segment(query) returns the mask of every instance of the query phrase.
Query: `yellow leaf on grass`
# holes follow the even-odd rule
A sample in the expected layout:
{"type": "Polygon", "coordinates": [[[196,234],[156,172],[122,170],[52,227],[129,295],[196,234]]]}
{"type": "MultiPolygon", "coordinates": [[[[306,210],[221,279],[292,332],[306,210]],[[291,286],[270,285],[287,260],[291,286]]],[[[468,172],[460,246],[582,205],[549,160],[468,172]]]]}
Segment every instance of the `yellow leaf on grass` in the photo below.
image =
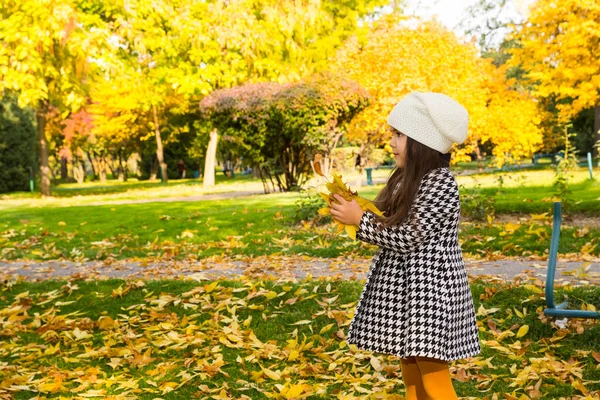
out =
{"type": "Polygon", "coordinates": [[[382,367],[380,361],[375,357],[371,357],[370,362],[371,366],[376,370],[374,371],[381,371],[382,369],[382,367]]]}
{"type": "Polygon", "coordinates": [[[47,392],[56,393],[60,391],[62,387],[62,382],[54,382],[52,383],[47,383],[43,384],[38,387],[38,390],[42,392],[47,392]]]}
{"type": "Polygon", "coordinates": [[[587,396],[588,392],[589,392],[587,388],[585,387],[581,381],[577,380],[571,383],[572,387],[580,391],[583,395],[587,396]]]}
{"type": "Polygon", "coordinates": [[[102,316],[98,321],[98,328],[102,330],[105,330],[113,327],[115,323],[113,319],[111,317],[107,316],[102,316]]]}
{"type": "Polygon", "coordinates": [[[530,291],[534,292],[535,293],[539,293],[537,294],[543,293],[542,289],[534,285],[530,284],[527,284],[523,285],[523,287],[530,291]]]}
{"type": "Polygon", "coordinates": [[[208,293],[209,293],[215,290],[215,289],[218,285],[218,281],[216,281],[210,284],[204,285],[205,292],[208,293]]]}
{"type": "Polygon", "coordinates": [[[164,382],[160,384],[159,388],[163,391],[163,394],[170,392],[176,389],[178,385],[178,383],[177,382],[167,381],[169,382],[164,382]]]}
{"type": "Polygon", "coordinates": [[[300,325],[309,324],[313,322],[312,320],[300,320],[302,321],[298,321],[290,325],[300,325]]]}
{"type": "Polygon", "coordinates": [[[548,213],[545,213],[541,214],[530,214],[532,220],[544,220],[548,218],[548,213]]]}
{"type": "Polygon", "coordinates": [[[529,327],[528,325],[524,325],[519,328],[519,329],[516,336],[518,338],[520,338],[524,336],[528,333],[529,329],[529,327]]]}
{"type": "Polygon", "coordinates": [[[282,391],[281,395],[282,394],[284,398],[288,399],[292,399],[296,398],[303,393],[304,389],[304,385],[300,384],[295,384],[297,385],[292,385],[289,389],[282,391]]]}
{"type": "Polygon", "coordinates": [[[288,357],[288,361],[292,361],[298,358],[299,356],[299,351],[297,350],[291,350],[289,355],[288,357]]]}
{"type": "Polygon", "coordinates": [[[276,297],[277,297],[278,293],[274,291],[270,291],[265,294],[265,297],[270,300],[276,297]]]}
{"type": "Polygon", "coordinates": [[[323,334],[331,329],[334,325],[333,323],[327,325],[322,328],[321,329],[319,333],[322,335],[323,334]]]}
{"type": "Polygon", "coordinates": [[[508,222],[505,226],[504,228],[507,233],[511,234],[515,232],[520,226],[519,224],[515,224],[510,222],[508,222]]]}
{"type": "Polygon", "coordinates": [[[184,230],[181,235],[181,238],[192,238],[194,237],[194,233],[188,230],[184,230]]]}
{"type": "Polygon", "coordinates": [[[597,245],[598,244],[594,244],[591,242],[587,242],[580,250],[581,253],[587,254],[591,254],[595,249],[597,245]]]}
{"type": "Polygon", "coordinates": [[[516,307],[514,310],[516,314],[519,318],[524,318],[523,312],[522,314],[518,309],[517,311],[516,307]]]}
{"type": "Polygon", "coordinates": [[[280,380],[281,378],[281,374],[279,373],[263,367],[262,369],[265,374],[266,375],[270,378],[274,380],[280,380]]]}

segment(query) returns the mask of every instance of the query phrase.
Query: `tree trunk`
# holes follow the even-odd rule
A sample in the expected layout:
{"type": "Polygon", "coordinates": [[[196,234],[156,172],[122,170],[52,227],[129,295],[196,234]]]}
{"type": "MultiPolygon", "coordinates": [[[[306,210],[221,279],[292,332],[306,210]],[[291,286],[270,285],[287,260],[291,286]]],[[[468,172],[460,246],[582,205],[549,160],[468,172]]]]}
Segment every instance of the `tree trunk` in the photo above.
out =
{"type": "Polygon", "coordinates": [[[208,146],[206,155],[204,172],[203,179],[203,187],[213,187],[215,184],[215,162],[217,149],[218,137],[218,133],[216,129],[213,129],[210,133],[210,138],[208,146]]]}
{"type": "Polygon", "coordinates": [[[84,182],[85,178],[85,170],[83,162],[74,157],[72,163],[73,178],[74,178],[76,182],[80,184],[84,182]]]}
{"type": "Polygon", "coordinates": [[[152,167],[151,165],[150,175],[149,179],[152,181],[156,179],[157,177],[158,169],[158,165],[157,160],[153,160],[152,167]]]}
{"type": "Polygon", "coordinates": [[[67,160],[68,159],[64,156],[62,156],[60,157],[61,167],[61,179],[65,181],[68,179],[67,160]]]}
{"type": "Polygon", "coordinates": [[[42,196],[51,196],[51,188],[50,171],[48,159],[48,142],[45,133],[48,105],[48,101],[41,101],[36,113],[37,124],[37,128],[39,159],[40,177],[41,181],[40,185],[40,189],[42,196]]]}
{"type": "Polygon", "coordinates": [[[600,155],[600,104],[595,107],[594,118],[594,131],[595,145],[596,145],[593,149],[593,155],[596,156],[600,155]]]}
{"type": "Polygon", "coordinates": [[[156,152],[159,163],[161,169],[162,179],[163,183],[168,183],[167,169],[167,165],[164,161],[163,147],[160,132],[158,117],[157,110],[155,105],[153,105],[153,112],[155,127],[155,132],[157,147],[157,152],[156,152]]]}
{"type": "Polygon", "coordinates": [[[477,157],[478,167],[479,172],[483,172],[483,162],[479,145],[479,143],[478,142],[475,148],[475,152],[477,157]]]}
{"type": "Polygon", "coordinates": [[[99,178],[102,183],[106,182],[106,167],[107,163],[105,159],[103,158],[102,158],[99,164],[99,178]]]}
{"type": "Polygon", "coordinates": [[[122,181],[126,181],[126,174],[124,170],[123,162],[122,157],[122,153],[121,149],[119,149],[118,154],[119,173],[118,180],[124,182],[122,181]]]}
{"type": "Polygon", "coordinates": [[[96,180],[98,175],[97,161],[94,156],[93,158],[90,151],[91,150],[86,150],[86,153],[88,160],[90,163],[92,170],[92,180],[96,180]]]}

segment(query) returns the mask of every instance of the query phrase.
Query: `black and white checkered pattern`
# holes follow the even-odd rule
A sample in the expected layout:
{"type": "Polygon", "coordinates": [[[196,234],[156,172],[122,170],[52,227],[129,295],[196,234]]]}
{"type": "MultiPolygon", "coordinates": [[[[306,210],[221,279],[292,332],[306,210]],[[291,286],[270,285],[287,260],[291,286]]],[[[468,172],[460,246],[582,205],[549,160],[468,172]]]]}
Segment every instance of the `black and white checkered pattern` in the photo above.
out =
{"type": "Polygon", "coordinates": [[[407,222],[401,225],[381,229],[380,223],[374,221],[374,213],[364,212],[356,238],[380,247],[373,260],[352,321],[349,328],[347,342],[361,349],[403,357],[419,356],[451,361],[476,355],[481,352],[473,301],[458,239],[458,228],[460,213],[460,205],[458,187],[455,179],[449,168],[438,168],[426,174],[421,183],[407,222]]]}

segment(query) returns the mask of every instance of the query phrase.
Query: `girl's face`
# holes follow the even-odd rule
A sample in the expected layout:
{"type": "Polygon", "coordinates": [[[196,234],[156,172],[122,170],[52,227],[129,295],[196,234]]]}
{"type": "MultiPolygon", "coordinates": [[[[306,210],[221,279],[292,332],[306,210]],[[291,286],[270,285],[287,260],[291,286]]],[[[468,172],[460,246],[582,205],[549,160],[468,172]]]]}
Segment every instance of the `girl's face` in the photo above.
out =
{"type": "Polygon", "coordinates": [[[406,154],[406,150],[407,136],[398,131],[391,127],[390,129],[392,136],[390,143],[390,145],[393,151],[396,162],[397,167],[401,168],[405,166],[406,154]]]}

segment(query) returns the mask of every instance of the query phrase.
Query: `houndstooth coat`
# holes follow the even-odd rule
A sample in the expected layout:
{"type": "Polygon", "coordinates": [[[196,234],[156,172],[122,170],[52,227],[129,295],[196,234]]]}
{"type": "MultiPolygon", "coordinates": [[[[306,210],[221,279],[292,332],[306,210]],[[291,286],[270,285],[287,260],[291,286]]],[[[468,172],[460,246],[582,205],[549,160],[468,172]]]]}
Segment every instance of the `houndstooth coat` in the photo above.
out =
{"type": "Polygon", "coordinates": [[[400,357],[419,356],[448,361],[465,358],[481,352],[472,297],[458,239],[458,228],[460,212],[459,192],[455,178],[448,168],[442,167],[428,172],[421,182],[408,219],[412,222],[377,230],[379,222],[374,221],[374,214],[368,211],[363,214],[356,237],[363,241],[380,247],[373,259],[348,332],[347,342],[365,350],[396,355],[400,357]]]}

